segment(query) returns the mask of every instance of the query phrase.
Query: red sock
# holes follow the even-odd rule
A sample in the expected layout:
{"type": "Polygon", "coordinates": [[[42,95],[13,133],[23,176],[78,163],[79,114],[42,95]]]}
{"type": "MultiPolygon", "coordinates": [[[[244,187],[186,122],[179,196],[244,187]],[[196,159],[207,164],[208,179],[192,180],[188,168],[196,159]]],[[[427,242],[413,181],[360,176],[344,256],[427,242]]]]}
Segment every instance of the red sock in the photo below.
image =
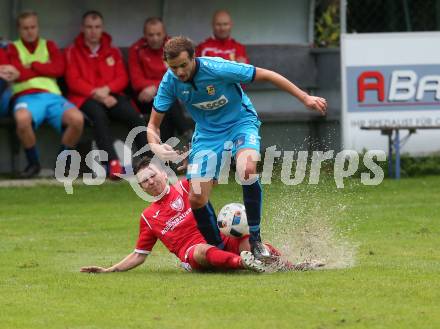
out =
{"type": "MultiPolygon", "coordinates": [[[[272,255],[281,257],[282,256],[281,252],[270,244],[268,243],[264,243],[265,245],[269,250],[269,251],[271,254],[272,255]]],[[[282,261],[289,267],[291,267],[294,265],[291,262],[286,259],[282,261]]]]}
{"type": "Polygon", "coordinates": [[[277,256],[281,256],[281,252],[270,244],[268,243],[264,243],[267,248],[268,248],[270,253],[271,253],[271,255],[277,256]]]}
{"type": "Polygon", "coordinates": [[[215,247],[211,247],[213,248],[208,249],[206,253],[206,258],[207,262],[213,266],[218,268],[229,269],[238,269],[242,268],[241,257],[235,254],[225,251],[219,249],[215,247]]]}

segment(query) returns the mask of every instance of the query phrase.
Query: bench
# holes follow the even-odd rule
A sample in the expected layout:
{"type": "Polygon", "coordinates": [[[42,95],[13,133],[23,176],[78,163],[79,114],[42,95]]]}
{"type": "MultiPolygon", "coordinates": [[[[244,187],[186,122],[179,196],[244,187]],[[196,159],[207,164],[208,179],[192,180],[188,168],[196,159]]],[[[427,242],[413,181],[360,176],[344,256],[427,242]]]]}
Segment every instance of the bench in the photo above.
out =
{"type": "MultiPolygon", "coordinates": [[[[248,45],[247,49],[250,61],[253,65],[270,69],[280,73],[284,75],[305,90],[312,91],[318,88],[317,69],[316,60],[310,47],[302,45],[248,45]]],[[[321,117],[317,113],[304,111],[299,113],[291,111],[286,112],[268,111],[260,107],[258,109],[261,121],[273,124],[291,122],[308,124],[311,135],[319,136],[319,127],[322,122],[326,120],[321,117]]],[[[9,171],[16,172],[19,166],[20,144],[15,134],[15,126],[12,118],[0,118],[0,129],[7,129],[7,142],[10,152],[9,171]]],[[[249,93],[251,98],[256,94],[265,92],[276,93],[276,87],[268,83],[254,83],[246,86],[246,92],[249,93]]],[[[65,96],[67,88],[63,78],[58,80],[61,90],[65,96]]],[[[120,50],[126,60],[128,57],[128,47],[124,47],[120,50]]],[[[131,88],[126,88],[127,95],[133,95],[131,88]]],[[[41,150],[41,155],[44,156],[46,150],[41,150]]],[[[86,141],[90,138],[90,133],[87,133],[86,141]]],[[[43,124],[42,130],[47,129],[43,124]]],[[[0,167],[0,171],[4,170],[0,167]]]]}

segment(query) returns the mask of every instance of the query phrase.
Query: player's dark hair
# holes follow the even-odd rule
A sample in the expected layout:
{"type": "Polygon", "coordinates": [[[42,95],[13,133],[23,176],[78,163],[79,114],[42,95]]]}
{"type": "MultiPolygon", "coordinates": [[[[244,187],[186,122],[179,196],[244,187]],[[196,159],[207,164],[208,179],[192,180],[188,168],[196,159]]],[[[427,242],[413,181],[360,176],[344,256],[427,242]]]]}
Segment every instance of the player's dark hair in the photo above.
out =
{"type": "Polygon", "coordinates": [[[16,23],[18,28],[20,25],[21,20],[25,19],[29,17],[38,17],[38,15],[35,11],[31,10],[27,10],[22,12],[17,16],[16,23]]]}
{"type": "Polygon", "coordinates": [[[137,161],[134,161],[133,170],[133,171],[135,175],[140,171],[145,168],[149,167],[150,165],[154,165],[158,170],[164,171],[166,167],[165,163],[156,156],[152,158],[148,156],[144,156],[137,161]]]}
{"type": "Polygon", "coordinates": [[[182,52],[186,51],[191,59],[193,58],[195,51],[194,45],[192,41],[188,38],[183,36],[177,36],[179,37],[174,37],[167,41],[164,46],[163,57],[165,61],[178,57],[182,52]]]}
{"type": "Polygon", "coordinates": [[[134,174],[136,174],[141,170],[147,167],[151,164],[151,158],[147,156],[146,156],[144,157],[143,157],[135,163],[134,168],[134,174]]]}
{"type": "Polygon", "coordinates": [[[87,10],[82,16],[82,23],[84,23],[85,19],[90,16],[92,19],[101,18],[99,19],[104,20],[102,13],[96,10],[87,10]]]}

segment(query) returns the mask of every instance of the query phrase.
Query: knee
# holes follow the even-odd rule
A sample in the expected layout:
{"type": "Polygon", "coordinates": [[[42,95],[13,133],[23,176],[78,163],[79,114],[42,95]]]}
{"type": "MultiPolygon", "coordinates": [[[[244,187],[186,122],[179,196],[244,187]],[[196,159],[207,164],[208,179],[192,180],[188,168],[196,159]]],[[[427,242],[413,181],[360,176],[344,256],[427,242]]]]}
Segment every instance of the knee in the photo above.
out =
{"type": "Polygon", "coordinates": [[[196,246],[194,251],[194,255],[193,255],[195,259],[198,263],[202,262],[206,259],[206,255],[207,249],[204,245],[200,245],[196,246]]]}
{"type": "Polygon", "coordinates": [[[192,209],[198,209],[202,207],[208,203],[208,197],[202,194],[190,193],[189,200],[190,204],[192,209]]]}
{"type": "Polygon", "coordinates": [[[82,114],[79,110],[75,109],[71,109],[71,110],[66,111],[64,115],[65,117],[65,121],[66,125],[73,128],[77,130],[82,130],[84,123],[84,118],[82,114]]]}
{"type": "Polygon", "coordinates": [[[257,167],[256,162],[250,161],[246,161],[246,162],[237,167],[237,172],[241,181],[248,180],[252,177],[256,175],[257,171],[257,167]]]}
{"type": "Polygon", "coordinates": [[[201,245],[197,245],[194,250],[193,257],[194,260],[200,265],[204,267],[210,265],[209,261],[207,259],[207,251],[214,247],[210,246],[212,245],[202,244],[201,245]]]}
{"type": "Polygon", "coordinates": [[[23,109],[21,109],[16,112],[15,112],[14,116],[16,124],[17,130],[21,131],[24,130],[28,129],[32,127],[32,117],[31,113],[27,110],[23,109]]]}

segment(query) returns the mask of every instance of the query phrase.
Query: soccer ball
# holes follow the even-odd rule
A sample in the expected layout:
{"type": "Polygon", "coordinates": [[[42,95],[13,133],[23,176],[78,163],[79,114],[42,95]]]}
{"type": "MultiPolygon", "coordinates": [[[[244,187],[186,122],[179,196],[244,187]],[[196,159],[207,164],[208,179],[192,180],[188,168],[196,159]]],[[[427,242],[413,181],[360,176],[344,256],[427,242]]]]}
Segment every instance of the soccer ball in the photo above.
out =
{"type": "Polygon", "coordinates": [[[241,237],[244,235],[249,234],[249,229],[246,212],[244,205],[237,203],[231,203],[224,206],[220,211],[218,217],[217,224],[220,230],[224,235],[228,236],[237,237],[241,237]]]}

